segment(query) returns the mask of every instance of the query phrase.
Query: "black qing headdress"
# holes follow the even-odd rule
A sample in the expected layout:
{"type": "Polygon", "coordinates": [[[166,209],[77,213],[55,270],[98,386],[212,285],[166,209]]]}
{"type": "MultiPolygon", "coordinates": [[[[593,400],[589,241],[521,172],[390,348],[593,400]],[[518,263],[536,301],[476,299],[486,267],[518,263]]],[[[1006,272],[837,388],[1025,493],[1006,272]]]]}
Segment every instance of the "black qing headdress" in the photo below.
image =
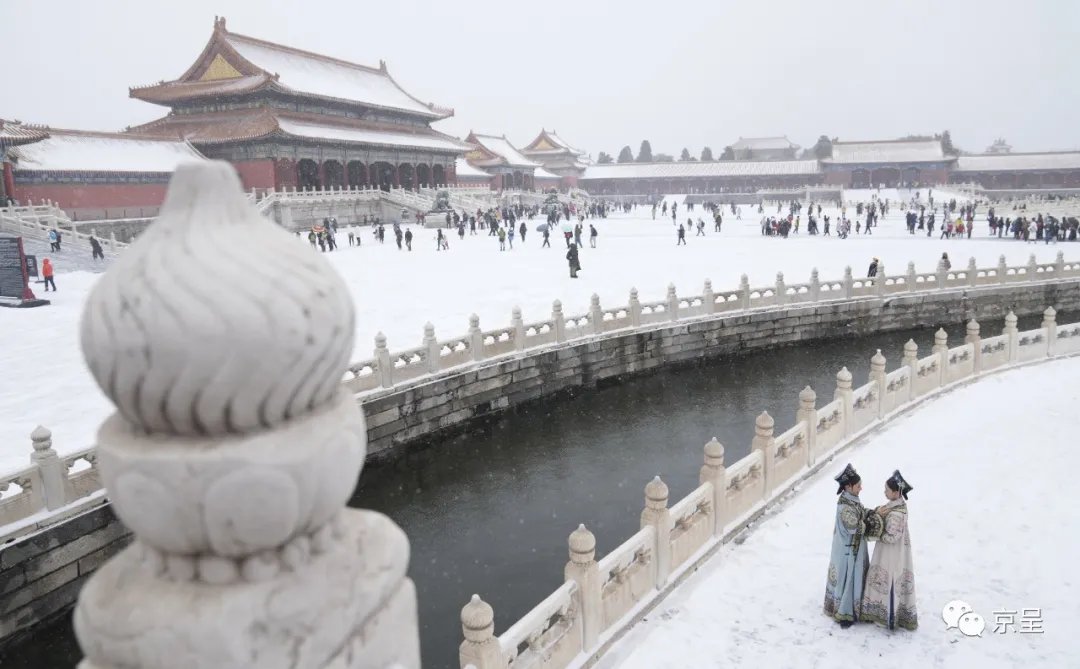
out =
{"type": "Polygon", "coordinates": [[[839,484],[837,492],[838,495],[843,491],[844,487],[861,481],[861,478],[849,462],[841,473],[833,479],[839,484]]]}
{"type": "Polygon", "coordinates": [[[906,501],[908,495],[913,488],[901,474],[899,470],[895,470],[888,481],[892,483],[901,494],[906,501]]]}

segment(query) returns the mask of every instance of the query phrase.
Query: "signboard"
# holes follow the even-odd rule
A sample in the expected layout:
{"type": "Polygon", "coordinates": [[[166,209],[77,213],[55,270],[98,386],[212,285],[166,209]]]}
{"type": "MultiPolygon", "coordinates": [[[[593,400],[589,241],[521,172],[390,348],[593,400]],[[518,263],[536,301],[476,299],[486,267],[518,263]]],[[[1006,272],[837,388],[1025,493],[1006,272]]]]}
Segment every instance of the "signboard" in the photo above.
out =
{"type": "Polygon", "coordinates": [[[27,278],[38,278],[39,276],[37,260],[36,255],[26,254],[24,255],[27,278]]]}
{"type": "Polygon", "coordinates": [[[25,264],[21,237],[7,236],[0,236],[0,296],[20,300],[24,299],[28,290],[27,283],[28,279],[25,264]]]}

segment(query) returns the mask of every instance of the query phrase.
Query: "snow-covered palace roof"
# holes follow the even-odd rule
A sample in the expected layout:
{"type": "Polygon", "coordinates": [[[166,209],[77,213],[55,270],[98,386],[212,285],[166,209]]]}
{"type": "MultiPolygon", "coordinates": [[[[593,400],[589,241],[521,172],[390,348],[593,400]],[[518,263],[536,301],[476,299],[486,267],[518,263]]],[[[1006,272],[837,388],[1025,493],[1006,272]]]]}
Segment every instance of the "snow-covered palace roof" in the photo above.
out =
{"type": "Polygon", "coordinates": [[[542,167],[537,167],[534,172],[534,179],[556,180],[560,180],[562,178],[560,176],[555,174],[548,171],[542,167]]]}
{"type": "Polygon", "coordinates": [[[168,105],[190,99],[245,93],[266,89],[360,104],[365,106],[399,111],[431,119],[445,118],[453,115],[453,111],[420,101],[402,89],[388,73],[385,62],[374,68],[226,31],[225,19],[215,19],[213,35],[195,63],[177,80],[130,90],[132,97],[155,103],[168,105]]]}
{"type": "Polygon", "coordinates": [[[109,172],[140,173],[171,173],[179,163],[206,159],[187,142],[173,139],[157,139],[118,133],[105,133],[47,129],[48,137],[39,141],[14,148],[9,151],[16,159],[14,170],[20,171],[109,172]]]}
{"type": "Polygon", "coordinates": [[[455,174],[458,179],[490,179],[492,175],[482,170],[471,165],[463,158],[458,157],[455,162],[455,174]]]}
{"type": "Polygon", "coordinates": [[[964,156],[959,157],[954,172],[999,172],[1080,169],[1080,152],[1047,152],[1045,153],[1027,153],[980,155],[964,156]]]}
{"type": "Polygon", "coordinates": [[[471,132],[465,141],[478,147],[481,153],[486,154],[486,157],[467,155],[474,164],[478,162],[483,166],[489,166],[483,163],[490,163],[490,165],[502,165],[514,167],[535,168],[539,165],[525,156],[508,141],[505,136],[484,135],[471,132]]]}
{"type": "Polygon", "coordinates": [[[580,178],[588,180],[650,178],[660,179],[671,178],[693,178],[783,176],[810,175],[820,173],[821,169],[817,160],[802,160],[784,161],[741,161],[638,163],[617,163],[590,165],[580,178]]]}
{"type": "Polygon", "coordinates": [[[951,159],[944,154],[940,140],[897,140],[893,141],[836,142],[832,146],[832,157],[823,161],[828,163],[851,164],[912,163],[923,162],[943,162],[951,159]]]}

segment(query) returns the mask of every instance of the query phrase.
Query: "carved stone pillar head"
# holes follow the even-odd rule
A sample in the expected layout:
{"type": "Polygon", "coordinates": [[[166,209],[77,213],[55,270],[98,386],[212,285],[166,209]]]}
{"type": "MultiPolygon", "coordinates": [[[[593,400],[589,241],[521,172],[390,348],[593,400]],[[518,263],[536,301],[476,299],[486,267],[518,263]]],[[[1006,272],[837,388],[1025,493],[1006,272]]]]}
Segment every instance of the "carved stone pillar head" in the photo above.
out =
{"type": "Polygon", "coordinates": [[[98,467],[117,516],[135,533],[135,543],[103,566],[83,588],[75,616],[76,631],[86,656],[83,667],[200,668],[235,666],[284,667],[366,666],[358,652],[406,667],[418,666],[414,589],[404,575],[409,549],[404,533],[379,513],[344,510],[365,459],[366,429],[362,411],[340,383],[353,349],[354,308],[345,284],[319,255],[258,214],[245,197],[233,167],[222,161],[182,165],[175,173],[159,218],[98,282],[87,301],[81,325],[82,352],[97,383],[118,409],[98,430],[98,467]]]}

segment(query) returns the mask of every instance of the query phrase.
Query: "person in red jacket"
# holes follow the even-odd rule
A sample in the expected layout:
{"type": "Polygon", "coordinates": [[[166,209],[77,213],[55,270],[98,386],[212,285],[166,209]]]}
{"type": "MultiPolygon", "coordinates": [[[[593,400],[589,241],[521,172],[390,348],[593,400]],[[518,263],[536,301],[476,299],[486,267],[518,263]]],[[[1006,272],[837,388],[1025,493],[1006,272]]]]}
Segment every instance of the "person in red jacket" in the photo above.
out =
{"type": "Polygon", "coordinates": [[[44,279],[45,287],[45,292],[49,292],[49,287],[51,284],[53,292],[56,292],[56,285],[54,281],[54,269],[50,259],[47,258],[42,261],[42,275],[44,279]]]}

